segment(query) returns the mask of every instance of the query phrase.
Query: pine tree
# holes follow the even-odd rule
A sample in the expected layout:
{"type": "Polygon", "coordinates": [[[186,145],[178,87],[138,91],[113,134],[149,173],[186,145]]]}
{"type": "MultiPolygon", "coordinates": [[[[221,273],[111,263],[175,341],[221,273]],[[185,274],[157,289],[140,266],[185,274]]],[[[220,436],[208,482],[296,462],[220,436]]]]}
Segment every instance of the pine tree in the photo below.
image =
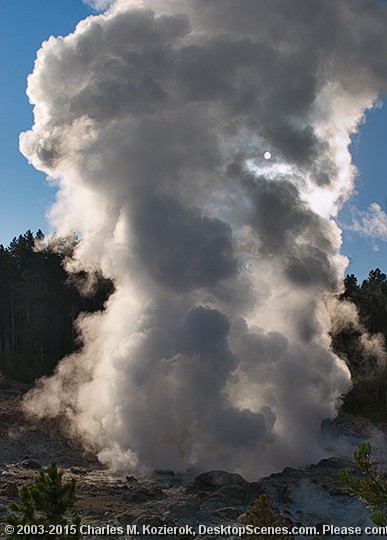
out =
{"type": "Polygon", "coordinates": [[[63,482],[63,471],[58,470],[56,462],[52,461],[48,467],[41,469],[33,484],[25,486],[20,490],[20,502],[12,505],[13,512],[7,516],[6,522],[14,527],[14,533],[8,536],[9,539],[65,539],[69,538],[76,539],[80,538],[79,530],[80,518],[76,515],[68,519],[65,514],[74,507],[76,483],[74,478],[67,482],[63,482]],[[16,534],[22,525],[25,534],[16,534]]]}
{"type": "Polygon", "coordinates": [[[371,444],[367,442],[362,442],[354,453],[355,468],[359,474],[353,474],[348,468],[340,472],[339,476],[341,480],[350,494],[358,496],[372,512],[372,520],[379,526],[387,526],[387,483],[378,465],[373,459],[371,444]]]}

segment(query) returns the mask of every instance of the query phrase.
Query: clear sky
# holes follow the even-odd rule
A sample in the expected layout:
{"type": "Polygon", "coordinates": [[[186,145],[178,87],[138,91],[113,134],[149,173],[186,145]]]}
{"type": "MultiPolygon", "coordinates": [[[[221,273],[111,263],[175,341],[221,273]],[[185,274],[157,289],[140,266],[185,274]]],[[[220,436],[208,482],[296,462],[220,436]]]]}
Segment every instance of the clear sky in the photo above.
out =
{"type": "MultiPolygon", "coordinates": [[[[30,229],[35,232],[39,227],[44,231],[49,230],[44,214],[55,197],[55,188],[49,186],[43,174],[34,170],[20,153],[18,149],[18,137],[20,132],[29,129],[33,123],[32,110],[25,93],[27,75],[32,71],[36,53],[42,42],[50,36],[65,35],[74,30],[78,21],[94,12],[80,0],[0,0],[2,15],[0,25],[0,66],[2,77],[0,92],[0,176],[1,180],[0,215],[0,243],[7,245],[12,238],[30,229]]],[[[387,217],[385,213],[387,202],[387,100],[385,105],[368,113],[366,123],[362,126],[351,147],[354,162],[358,167],[357,193],[345,207],[338,218],[343,230],[344,245],[342,251],[351,261],[348,271],[355,274],[361,279],[367,276],[369,270],[378,266],[387,272],[387,217]]]]}

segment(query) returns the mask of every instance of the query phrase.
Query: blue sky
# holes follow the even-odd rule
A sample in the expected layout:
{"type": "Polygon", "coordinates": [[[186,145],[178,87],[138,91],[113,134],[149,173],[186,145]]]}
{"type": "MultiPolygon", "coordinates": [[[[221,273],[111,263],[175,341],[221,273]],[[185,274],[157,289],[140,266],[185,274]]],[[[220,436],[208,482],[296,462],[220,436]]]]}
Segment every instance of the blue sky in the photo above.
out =
{"type": "MultiPolygon", "coordinates": [[[[45,213],[55,197],[55,188],[48,186],[43,174],[34,170],[18,151],[18,137],[20,132],[29,129],[33,123],[32,110],[25,93],[27,75],[32,71],[36,53],[42,42],[51,35],[65,35],[74,30],[78,21],[92,13],[92,9],[79,0],[1,0],[2,16],[0,24],[0,67],[3,77],[0,93],[0,146],[0,170],[1,186],[0,209],[0,243],[7,245],[12,238],[30,229],[47,231],[48,227],[45,218],[45,213]]],[[[379,238],[375,237],[375,228],[370,227],[371,215],[367,212],[371,204],[376,202],[380,207],[379,217],[385,220],[387,197],[387,99],[386,106],[368,113],[366,123],[362,126],[351,147],[354,160],[359,169],[357,184],[357,193],[341,212],[339,222],[344,229],[343,235],[344,243],[342,251],[351,261],[348,271],[355,274],[361,279],[365,277],[370,269],[378,266],[387,272],[386,237],[379,231],[379,238]]]]}
{"type": "Polygon", "coordinates": [[[25,93],[27,75],[32,71],[37,50],[50,35],[65,35],[72,31],[80,20],[91,14],[93,10],[78,0],[1,0],[2,15],[0,25],[0,69],[3,76],[0,93],[0,170],[1,186],[0,219],[0,243],[7,245],[14,236],[24,232],[28,229],[35,231],[39,228],[47,230],[45,215],[46,210],[55,197],[55,189],[47,185],[44,174],[37,172],[20,153],[18,147],[19,133],[30,128],[33,122],[32,108],[25,93]]]}
{"type": "Polygon", "coordinates": [[[347,272],[354,273],[360,278],[366,277],[370,269],[378,267],[383,271],[387,272],[387,251],[386,246],[387,236],[378,237],[366,236],[362,233],[350,230],[348,226],[352,224],[354,220],[361,221],[360,215],[366,214],[370,205],[376,202],[381,208],[383,212],[383,223],[386,223],[385,215],[387,203],[387,98],[384,98],[385,104],[379,109],[375,108],[367,113],[365,123],[361,126],[358,134],[354,136],[351,150],[353,161],[358,169],[355,194],[345,206],[339,216],[339,223],[343,229],[343,245],[342,252],[351,259],[347,272]]]}

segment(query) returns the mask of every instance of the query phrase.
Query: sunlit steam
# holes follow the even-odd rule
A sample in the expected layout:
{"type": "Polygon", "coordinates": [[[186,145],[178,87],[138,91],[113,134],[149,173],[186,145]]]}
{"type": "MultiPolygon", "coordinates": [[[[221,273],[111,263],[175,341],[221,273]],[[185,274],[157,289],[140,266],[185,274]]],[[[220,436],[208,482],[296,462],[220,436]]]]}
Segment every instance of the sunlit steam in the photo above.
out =
{"type": "Polygon", "coordinates": [[[348,148],[351,134],[385,85],[386,66],[366,50],[377,43],[379,58],[386,59],[386,6],[371,0],[314,0],[312,10],[310,0],[190,0],[118,1],[106,13],[83,20],[69,37],[51,38],[43,44],[28,83],[28,96],[34,105],[35,125],[21,136],[21,150],[34,166],[58,180],[59,194],[50,214],[53,228],[63,235],[77,229],[82,239],[72,260],[67,263],[69,271],[98,268],[116,283],[104,313],[80,316],[77,325],[83,339],[83,350],[61,361],[56,373],[30,393],[25,406],[39,416],[67,416],[71,436],[76,436],[106,464],[115,469],[158,468],[226,468],[253,477],[290,465],[301,465],[318,459],[324,454],[317,441],[322,419],[335,417],[340,396],[351,387],[347,367],[331,352],[329,301],[337,292],[348,260],[340,255],[341,232],[334,220],[339,205],[351,195],[355,174],[348,148]]]}

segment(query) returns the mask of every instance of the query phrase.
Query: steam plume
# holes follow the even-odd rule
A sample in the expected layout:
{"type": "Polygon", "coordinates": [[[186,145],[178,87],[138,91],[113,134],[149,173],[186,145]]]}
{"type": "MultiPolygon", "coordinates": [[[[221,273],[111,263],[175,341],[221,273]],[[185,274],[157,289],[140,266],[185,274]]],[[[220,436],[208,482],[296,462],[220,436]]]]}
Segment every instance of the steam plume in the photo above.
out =
{"type": "Polygon", "coordinates": [[[118,0],[106,13],[83,20],[72,35],[50,39],[43,44],[28,82],[28,96],[34,105],[35,125],[21,136],[21,150],[34,166],[58,181],[58,199],[50,213],[53,228],[63,235],[77,229],[82,239],[68,270],[100,268],[105,276],[114,279],[116,290],[103,314],[84,315],[77,321],[85,343],[81,352],[62,360],[54,377],[42,381],[25,404],[38,415],[67,415],[72,431],[108,465],[117,469],[148,467],[183,469],[189,466],[227,468],[252,477],[290,465],[302,465],[322,456],[317,440],[321,419],[335,417],[338,398],[351,386],[347,367],[330,351],[328,300],[336,293],[347,262],[340,254],[341,234],[334,220],[338,207],[351,193],[355,172],[348,149],[351,134],[386,83],[386,6],[374,0],[171,0],[141,1],[118,0]],[[268,150],[272,160],[263,159],[268,150]]]}

